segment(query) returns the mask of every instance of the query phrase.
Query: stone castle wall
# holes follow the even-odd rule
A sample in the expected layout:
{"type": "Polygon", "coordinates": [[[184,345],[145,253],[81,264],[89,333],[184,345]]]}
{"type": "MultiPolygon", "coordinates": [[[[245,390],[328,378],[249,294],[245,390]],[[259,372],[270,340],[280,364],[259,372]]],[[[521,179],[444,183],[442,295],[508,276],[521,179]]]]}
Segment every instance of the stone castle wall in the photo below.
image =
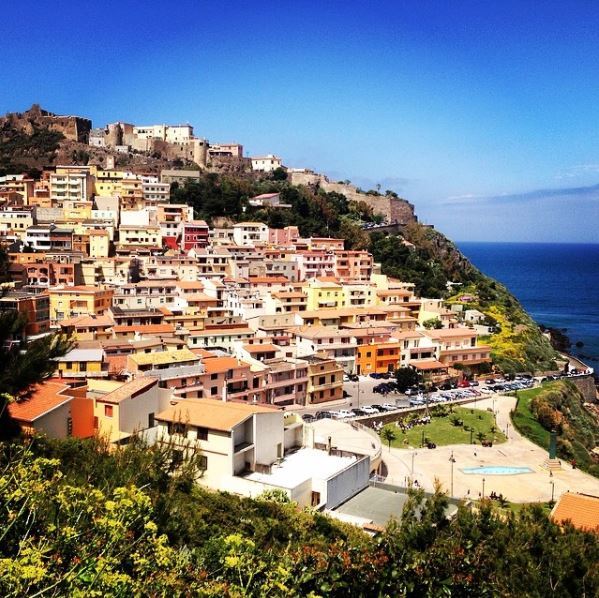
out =
{"type": "Polygon", "coordinates": [[[389,222],[396,222],[403,225],[417,221],[413,205],[404,199],[386,196],[377,196],[360,193],[354,185],[329,181],[326,176],[308,171],[302,171],[298,172],[290,172],[290,180],[293,185],[303,185],[320,188],[327,192],[336,192],[345,195],[348,201],[361,201],[372,207],[374,213],[382,213],[389,222]]]}

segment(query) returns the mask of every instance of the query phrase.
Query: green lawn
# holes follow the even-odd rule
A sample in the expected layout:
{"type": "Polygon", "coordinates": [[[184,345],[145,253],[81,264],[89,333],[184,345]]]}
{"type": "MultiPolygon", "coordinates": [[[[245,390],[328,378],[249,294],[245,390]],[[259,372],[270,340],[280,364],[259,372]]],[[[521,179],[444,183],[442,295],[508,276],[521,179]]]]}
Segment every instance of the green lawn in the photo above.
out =
{"type": "Polygon", "coordinates": [[[517,430],[526,437],[536,444],[546,449],[549,447],[550,435],[549,431],[545,430],[530,411],[530,401],[544,389],[544,386],[516,392],[518,400],[515,411],[512,414],[512,421],[517,430]]]}
{"type": "MultiPolygon", "coordinates": [[[[470,438],[475,445],[482,442],[477,438],[479,431],[483,433],[486,439],[491,440],[495,443],[505,442],[505,436],[499,429],[492,433],[491,429],[495,424],[494,415],[487,411],[460,407],[454,409],[454,413],[441,417],[433,417],[429,424],[416,426],[404,433],[394,424],[390,424],[384,427],[389,428],[396,434],[396,438],[392,441],[391,446],[399,448],[416,447],[421,447],[423,431],[425,438],[439,446],[454,444],[470,444],[470,438]],[[457,426],[451,421],[455,418],[462,420],[465,426],[457,426]],[[473,432],[467,431],[463,427],[473,428],[473,432]]],[[[382,442],[388,446],[388,442],[382,437],[382,442]]]]}

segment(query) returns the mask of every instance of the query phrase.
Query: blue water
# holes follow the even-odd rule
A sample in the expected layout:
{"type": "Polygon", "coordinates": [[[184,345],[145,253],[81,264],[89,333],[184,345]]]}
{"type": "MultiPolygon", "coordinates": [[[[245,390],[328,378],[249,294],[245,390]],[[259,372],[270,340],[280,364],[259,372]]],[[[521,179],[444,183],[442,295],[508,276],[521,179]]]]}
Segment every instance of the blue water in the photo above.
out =
{"type": "Polygon", "coordinates": [[[536,321],[550,327],[565,329],[573,345],[570,352],[581,357],[599,359],[599,244],[542,244],[520,243],[480,243],[464,242],[459,244],[459,248],[481,271],[506,285],[536,321]],[[581,349],[574,346],[577,340],[585,343],[581,349]]]}
{"type": "Polygon", "coordinates": [[[528,467],[500,466],[479,466],[477,467],[463,468],[461,471],[466,474],[496,475],[514,475],[527,473],[531,473],[534,471],[528,467]]]}

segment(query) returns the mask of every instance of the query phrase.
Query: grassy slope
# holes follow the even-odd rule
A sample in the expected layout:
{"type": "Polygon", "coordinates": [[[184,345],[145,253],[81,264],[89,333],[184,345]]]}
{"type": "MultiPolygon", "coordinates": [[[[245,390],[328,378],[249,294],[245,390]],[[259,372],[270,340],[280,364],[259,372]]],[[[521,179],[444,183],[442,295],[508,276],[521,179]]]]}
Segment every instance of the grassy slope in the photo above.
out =
{"type": "Polygon", "coordinates": [[[498,430],[492,433],[491,429],[495,424],[495,419],[492,413],[482,410],[466,408],[456,408],[453,414],[441,417],[434,417],[429,424],[416,426],[404,433],[399,428],[392,424],[385,426],[395,431],[397,438],[392,442],[392,446],[398,448],[421,447],[422,433],[424,432],[425,437],[439,446],[455,444],[470,444],[471,433],[461,426],[457,426],[452,423],[453,417],[463,420],[465,426],[474,430],[472,436],[474,444],[481,444],[476,435],[481,431],[487,439],[493,439],[497,443],[505,442],[506,438],[502,432],[498,430]]]}
{"type": "Polygon", "coordinates": [[[531,401],[544,391],[544,387],[535,388],[517,392],[518,401],[515,409],[512,415],[512,421],[517,430],[533,442],[545,449],[549,448],[550,432],[544,429],[531,411],[531,401]]]}
{"type": "Polygon", "coordinates": [[[518,404],[512,418],[517,429],[535,443],[544,448],[548,448],[551,428],[558,431],[558,457],[569,461],[575,460],[578,467],[599,478],[599,464],[593,461],[590,452],[599,442],[599,422],[583,406],[583,397],[574,385],[566,381],[557,381],[541,388],[518,392],[518,404]]]}

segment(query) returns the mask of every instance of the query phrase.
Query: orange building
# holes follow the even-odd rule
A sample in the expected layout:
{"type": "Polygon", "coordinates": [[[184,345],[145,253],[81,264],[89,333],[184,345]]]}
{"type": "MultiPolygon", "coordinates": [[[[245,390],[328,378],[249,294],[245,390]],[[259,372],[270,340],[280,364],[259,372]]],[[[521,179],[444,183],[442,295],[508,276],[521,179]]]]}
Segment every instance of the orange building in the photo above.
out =
{"type": "Polygon", "coordinates": [[[358,374],[367,375],[371,373],[385,373],[395,371],[399,366],[401,356],[402,344],[399,342],[384,342],[380,343],[366,344],[357,347],[357,361],[356,365],[358,374]]]}

